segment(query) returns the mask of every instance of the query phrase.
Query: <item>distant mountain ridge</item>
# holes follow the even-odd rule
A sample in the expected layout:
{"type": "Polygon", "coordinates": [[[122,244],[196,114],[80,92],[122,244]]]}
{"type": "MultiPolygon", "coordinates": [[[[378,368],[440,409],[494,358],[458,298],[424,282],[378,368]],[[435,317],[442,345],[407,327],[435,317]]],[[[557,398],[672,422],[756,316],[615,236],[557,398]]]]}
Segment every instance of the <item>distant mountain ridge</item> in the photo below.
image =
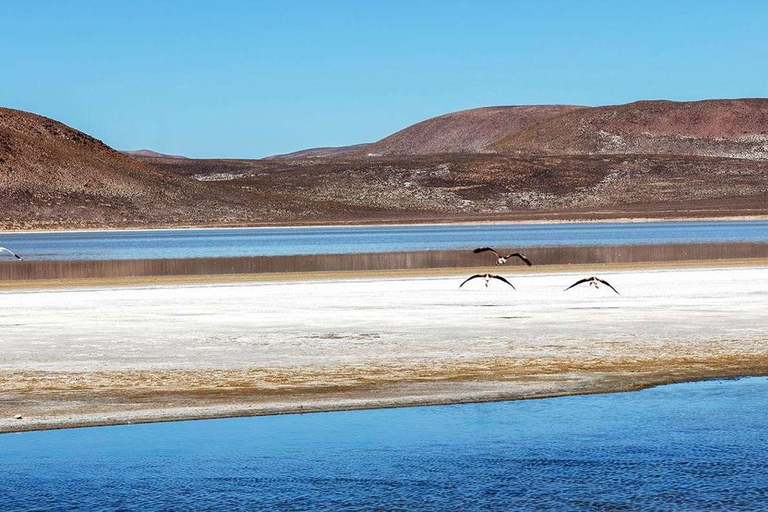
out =
{"type": "Polygon", "coordinates": [[[511,106],[485,107],[454,112],[425,120],[401,130],[364,148],[365,154],[375,156],[410,155],[443,154],[448,153],[485,153],[491,144],[506,136],[519,132],[546,119],[583,108],[570,105],[533,105],[531,106],[511,106]]]}
{"type": "Polygon", "coordinates": [[[160,158],[183,159],[188,159],[188,157],[177,155],[166,154],[147,149],[140,149],[136,150],[120,150],[121,153],[131,156],[145,157],[160,158]]]}
{"type": "Polygon", "coordinates": [[[524,130],[509,134],[490,145],[489,150],[501,153],[597,155],[595,154],[655,154],[703,156],[755,159],[768,159],[768,99],[725,99],[688,102],[677,102],[661,100],[635,102],[623,105],[594,107],[574,111],[542,121],[524,130]]]}
{"type": "MultiPolygon", "coordinates": [[[[662,100],[648,100],[619,105],[589,107],[572,105],[532,105],[484,107],[454,112],[428,119],[407,127],[377,141],[346,146],[309,148],[266,158],[273,159],[355,158],[445,154],[565,154],[582,155],[605,154],[663,154],[758,159],[768,159],[768,99],[723,99],[685,102],[662,100]]],[[[187,158],[179,155],[168,155],[145,149],[122,152],[140,158],[187,158]]]]}
{"type": "Polygon", "coordinates": [[[288,153],[275,155],[267,157],[265,159],[293,159],[316,158],[335,158],[352,156],[357,154],[369,147],[371,143],[362,143],[348,146],[325,147],[311,148],[288,153]]]}
{"type": "Polygon", "coordinates": [[[738,99],[689,102],[645,101],[604,107],[548,106],[492,107],[461,111],[420,122],[374,143],[334,148],[315,148],[263,159],[192,159],[143,150],[124,153],[113,150],[98,139],[43,116],[0,107],[0,229],[217,225],[272,225],[280,223],[394,222],[544,218],[682,217],[768,215],[768,99],[738,99]]]}

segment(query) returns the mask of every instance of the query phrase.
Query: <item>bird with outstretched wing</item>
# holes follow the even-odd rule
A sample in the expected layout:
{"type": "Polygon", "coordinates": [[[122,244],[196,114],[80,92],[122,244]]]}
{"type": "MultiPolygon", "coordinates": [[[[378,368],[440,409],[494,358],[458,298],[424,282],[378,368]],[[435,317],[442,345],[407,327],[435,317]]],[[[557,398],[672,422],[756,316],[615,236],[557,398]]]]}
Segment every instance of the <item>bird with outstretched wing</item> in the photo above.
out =
{"type": "Polygon", "coordinates": [[[501,281],[507,284],[516,290],[516,288],[507,280],[503,277],[498,275],[488,274],[476,274],[471,276],[461,283],[459,287],[460,288],[469,281],[478,278],[484,278],[486,282],[486,287],[488,286],[488,282],[492,279],[496,279],[501,281]]]}
{"type": "Polygon", "coordinates": [[[572,288],[581,284],[585,283],[589,283],[590,286],[595,286],[597,289],[597,282],[605,285],[612,289],[616,294],[620,294],[610,283],[602,279],[593,276],[586,278],[582,279],[576,282],[563,291],[567,291],[572,288]]]}
{"type": "Polygon", "coordinates": [[[6,252],[8,253],[15,258],[23,261],[22,257],[16,254],[10,250],[4,247],[0,247],[0,252],[6,252]]]}
{"type": "Polygon", "coordinates": [[[493,252],[497,259],[497,265],[501,265],[505,264],[507,260],[511,258],[516,257],[523,261],[526,265],[531,266],[532,264],[528,258],[522,254],[517,252],[504,256],[500,255],[497,251],[490,247],[482,247],[474,250],[473,253],[493,252]]]}

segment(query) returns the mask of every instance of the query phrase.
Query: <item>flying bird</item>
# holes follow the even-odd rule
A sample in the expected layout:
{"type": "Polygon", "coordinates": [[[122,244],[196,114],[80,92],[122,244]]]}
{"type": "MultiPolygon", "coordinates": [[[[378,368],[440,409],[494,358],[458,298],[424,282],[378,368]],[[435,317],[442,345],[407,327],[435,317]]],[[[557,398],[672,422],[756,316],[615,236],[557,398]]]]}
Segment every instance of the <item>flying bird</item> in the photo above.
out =
{"type": "Polygon", "coordinates": [[[523,255],[519,253],[513,253],[506,256],[502,256],[495,250],[489,247],[484,247],[482,248],[478,248],[473,251],[475,253],[480,253],[489,251],[494,253],[497,258],[496,265],[504,265],[511,257],[516,257],[522,260],[526,265],[531,266],[531,262],[523,255]]]}
{"type": "Polygon", "coordinates": [[[0,247],[0,253],[2,253],[4,251],[8,253],[15,258],[19,260],[23,260],[20,256],[14,253],[8,249],[4,247],[0,247]]]}
{"type": "Polygon", "coordinates": [[[596,289],[599,288],[599,284],[603,284],[607,286],[612,289],[615,293],[620,294],[611,284],[604,280],[593,276],[593,277],[584,278],[578,281],[564,290],[564,292],[574,287],[583,283],[589,283],[590,287],[594,286],[596,289]]]}
{"type": "Polygon", "coordinates": [[[466,279],[459,287],[460,288],[469,281],[476,278],[481,278],[485,279],[485,285],[487,288],[491,279],[497,279],[507,284],[516,290],[516,288],[508,281],[504,277],[488,273],[486,274],[476,274],[466,279]]]}

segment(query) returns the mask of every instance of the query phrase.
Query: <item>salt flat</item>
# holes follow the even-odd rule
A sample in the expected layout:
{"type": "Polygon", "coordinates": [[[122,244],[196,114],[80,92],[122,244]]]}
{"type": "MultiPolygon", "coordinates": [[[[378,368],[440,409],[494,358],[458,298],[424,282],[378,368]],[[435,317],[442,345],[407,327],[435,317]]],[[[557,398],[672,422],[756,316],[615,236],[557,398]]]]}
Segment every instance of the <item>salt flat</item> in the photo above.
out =
{"type": "Polygon", "coordinates": [[[562,291],[586,273],[505,273],[518,290],[494,280],[487,289],[479,278],[458,289],[465,275],[434,278],[360,278],[341,280],[18,291],[0,292],[0,431],[187,418],[517,398],[628,389],[685,379],[768,373],[768,266],[740,268],[699,268],[629,271],[604,270],[600,275],[618,289],[580,287],[562,291]]]}

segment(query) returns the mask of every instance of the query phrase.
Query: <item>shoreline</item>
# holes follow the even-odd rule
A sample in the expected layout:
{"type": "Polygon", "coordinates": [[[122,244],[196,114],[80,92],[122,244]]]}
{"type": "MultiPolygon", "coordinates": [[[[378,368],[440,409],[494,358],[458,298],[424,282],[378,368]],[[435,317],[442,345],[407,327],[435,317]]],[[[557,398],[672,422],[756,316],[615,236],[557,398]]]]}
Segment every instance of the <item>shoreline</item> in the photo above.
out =
{"type": "Polygon", "coordinates": [[[17,427],[0,427],[0,435],[57,430],[134,425],[171,422],[242,418],[296,414],[308,414],[419,407],[425,407],[533,400],[600,394],[629,393],[662,386],[699,382],[759,377],[768,377],[768,367],[763,366],[759,368],[732,369],[720,370],[707,375],[694,375],[643,376],[638,382],[597,385],[591,388],[572,389],[568,387],[555,391],[545,390],[515,394],[489,393],[472,396],[462,395],[451,398],[436,398],[433,391],[430,397],[419,398],[391,396],[387,398],[351,398],[334,396],[322,397],[311,403],[300,400],[275,402],[253,405],[243,403],[221,406],[189,407],[182,411],[169,407],[110,413],[92,413],[30,425],[21,425],[17,427]]]}
{"type": "Polygon", "coordinates": [[[408,275],[328,275],[324,278],[246,282],[239,276],[227,283],[162,284],[144,288],[115,286],[7,291],[7,304],[0,313],[4,333],[0,366],[0,432],[264,415],[500,401],[635,390],[663,384],[708,379],[768,375],[767,291],[768,265],[733,267],[707,260],[706,265],[651,265],[640,268],[601,268],[602,273],[622,294],[582,287],[563,293],[565,286],[583,276],[580,267],[517,273],[510,277],[517,290],[476,282],[459,290],[454,271],[426,277],[421,269],[408,275]],[[301,320],[296,320],[295,301],[310,295],[313,300],[302,303],[301,320]]]}
{"type": "MultiPolygon", "coordinates": [[[[137,276],[104,278],[98,277],[63,279],[37,279],[0,281],[0,293],[17,291],[34,291],[120,287],[141,288],[172,286],[189,286],[285,283],[299,282],[350,281],[373,279],[434,279],[444,277],[458,278],[467,274],[487,272],[489,267],[485,266],[406,269],[327,271],[303,271],[230,274],[199,274],[152,276],[137,276]]],[[[712,270],[733,268],[768,267],[768,258],[739,258],[735,259],[663,261],[616,263],[588,263],[539,265],[531,267],[515,266],[504,269],[504,274],[515,276],[584,272],[598,270],[602,272],[625,272],[658,271],[677,269],[689,269],[712,270]]]]}
{"type": "Polygon", "coordinates": [[[458,220],[454,221],[442,219],[431,222],[418,220],[412,221],[404,220],[400,222],[389,221],[379,222],[374,220],[370,222],[332,223],[323,224],[294,222],[285,224],[275,223],[212,226],[208,225],[186,225],[175,227],[134,227],[63,229],[0,230],[0,235],[28,234],[75,233],[127,232],[190,231],[254,229],[303,229],[314,228],[318,229],[341,228],[428,226],[504,225],[509,224],[532,225],[613,223],[624,224],[662,222],[730,222],[763,221],[768,220],[768,215],[764,214],[752,215],[709,216],[701,217],[633,217],[566,219],[483,220],[471,221],[458,220]]]}

